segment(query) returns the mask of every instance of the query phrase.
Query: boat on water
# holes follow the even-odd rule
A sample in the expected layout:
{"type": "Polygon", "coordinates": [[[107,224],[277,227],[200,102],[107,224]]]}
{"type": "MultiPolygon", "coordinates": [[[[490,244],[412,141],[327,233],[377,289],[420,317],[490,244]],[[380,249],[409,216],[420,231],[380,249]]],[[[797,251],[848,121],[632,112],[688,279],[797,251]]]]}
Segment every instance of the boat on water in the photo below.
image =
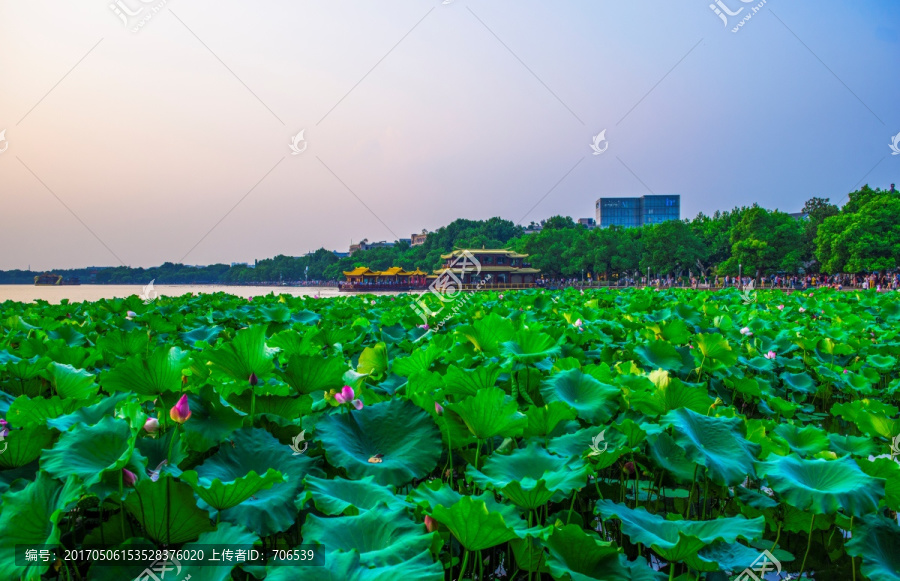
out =
{"type": "Polygon", "coordinates": [[[81,283],[78,277],[65,278],[61,275],[49,273],[45,273],[34,277],[34,282],[35,286],[52,286],[75,285],[80,285],[81,283]]]}

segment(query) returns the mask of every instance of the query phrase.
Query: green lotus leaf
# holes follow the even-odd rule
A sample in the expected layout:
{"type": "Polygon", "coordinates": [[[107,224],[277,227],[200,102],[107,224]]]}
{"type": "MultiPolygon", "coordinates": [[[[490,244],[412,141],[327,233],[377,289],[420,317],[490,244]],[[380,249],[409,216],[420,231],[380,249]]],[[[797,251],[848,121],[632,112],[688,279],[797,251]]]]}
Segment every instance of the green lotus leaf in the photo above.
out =
{"type": "Polygon", "coordinates": [[[897,362],[896,357],[877,354],[871,354],[866,357],[866,362],[879,371],[890,371],[896,366],[897,362]]]}
{"type": "Polygon", "coordinates": [[[47,368],[53,390],[58,395],[64,399],[89,399],[97,394],[99,387],[94,380],[96,376],[83,369],[77,369],[70,365],[63,365],[53,362],[47,368]]]}
{"type": "Polygon", "coordinates": [[[132,392],[145,398],[153,398],[169,392],[177,392],[181,390],[182,382],[182,370],[189,366],[188,354],[177,347],[168,348],[161,346],[153,351],[149,357],[135,356],[116,366],[107,373],[101,376],[101,384],[106,391],[117,391],[132,392]]]}
{"type": "MultiPolygon", "coordinates": [[[[741,572],[749,567],[760,558],[762,551],[758,548],[738,543],[723,543],[719,542],[706,547],[698,553],[703,560],[717,563],[722,570],[741,572]]],[[[776,549],[769,554],[776,558],[778,562],[782,564],[794,560],[794,556],[786,551],[776,549]]],[[[775,572],[774,565],[769,565],[773,575],[775,572]]],[[[766,546],[766,551],[771,547],[771,543],[766,546]]]]}
{"type": "Polygon", "coordinates": [[[62,434],[55,445],[41,454],[41,468],[57,478],[63,478],[71,474],[78,475],[87,487],[99,482],[105,472],[118,472],[129,463],[135,446],[136,436],[126,421],[109,417],[94,425],[62,434]]]}
{"type": "Polygon", "coordinates": [[[893,511],[900,511],[900,462],[884,457],[880,457],[873,460],[861,459],[856,461],[862,471],[873,478],[885,479],[885,496],[884,501],[886,506],[893,511]]]}
{"type": "Polygon", "coordinates": [[[319,356],[314,356],[294,354],[290,356],[286,368],[282,370],[276,370],[276,374],[289,385],[302,394],[308,394],[318,391],[327,391],[331,389],[339,389],[343,384],[343,374],[347,371],[348,367],[345,362],[338,358],[327,358],[319,356]]]}
{"type": "Polygon", "coordinates": [[[661,573],[652,569],[642,556],[632,563],[628,562],[626,558],[613,543],[605,542],[593,531],[588,532],[575,525],[567,525],[555,529],[545,542],[549,553],[547,565],[554,579],[578,581],[656,581],[666,578],[661,573]]]}
{"type": "Polygon", "coordinates": [[[775,458],[771,461],[760,464],[760,475],[766,477],[771,487],[789,504],[801,510],[808,511],[818,514],[833,514],[841,510],[857,517],[875,511],[879,502],[885,496],[885,481],[867,476],[851,458],[845,457],[831,461],[821,459],[805,460],[793,455],[775,458]]]}
{"type": "Polygon", "coordinates": [[[2,497],[0,516],[0,579],[37,579],[46,569],[48,564],[37,563],[26,566],[16,564],[14,551],[18,545],[47,545],[49,549],[55,547],[60,541],[62,533],[58,525],[64,513],[68,511],[82,493],[82,487],[76,476],[69,476],[63,484],[44,472],[39,472],[36,479],[20,490],[16,491],[7,491],[2,497]]]}
{"type": "Polygon", "coordinates": [[[193,491],[188,485],[177,481],[170,475],[162,473],[157,481],[147,478],[137,480],[133,491],[125,498],[125,506],[129,513],[140,523],[148,537],[159,543],[178,544],[197,539],[200,534],[215,528],[211,522],[208,512],[199,508],[196,503],[193,491]]]}
{"type": "Polygon", "coordinates": [[[634,352],[642,363],[652,369],[662,369],[674,371],[678,371],[682,368],[683,362],[680,354],[671,343],[664,341],[654,341],[635,347],[634,352]]]}
{"type": "Polygon", "coordinates": [[[224,510],[237,505],[246,500],[261,490],[270,488],[273,484],[283,482],[284,478],[280,472],[270,468],[265,474],[260,475],[253,471],[241,476],[235,476],[235,471],[240,471],[240,467],[221,462],[220,457],[214,456],[194,470],[189,470],[182,473],[181,480],[189,484],[200,498],[210,506],[218,510],[224,510]]]}
{"type": "Polygon", "coordinates": [[[552,455],[535,442],[523,449],[518,449],[507,455],[493,455],[485,462],[481,472],[470,465],[466,474],[482,489],[492,488],[521,508],[534,509],[553,499],[558,502],[569,496],[574,490],[583,488],[587,483],[588,467],[579,459],[570,459],[552,455]]]}
{"type": "Polygon", "coordinates": [[[829,433],[828,437],[830,444],[830,449],[840,455],[850,455],[866,457],[875,453],[876,447],[875,443],[869,438],[849,436],[833,433],[829,433]]]}
{"type": "Polygon", "coordinates": [[[375,567],[398,564],[430,548],[433,542],[432,534],[427,532],[424,525],[415,522],[407,517],[403,508],[389,510],[385,509],[367,511],[358,515],[322,518],[314,515],[309,515],[301,531],[304,543],[315,543],[321,545],[320,550],[327,552],[352,549],[360,552],[360,564],[365,567],[375,567]]]}
{"type": "Polygon", "coordinates": [[[0,455],[0,470],[8,470],[25,466],[40,457],[44,449],[50,447],[54,437],[53,432],[44,426],[37,425],[20,430],[10,430],[8,434],[0,444],[0,449],[4,450],[0,455]]]}
{"type": "Polygon", "coordinates": [[[541,407],[532,407],[527,410],[525,414],[528,422],[523,434],[526,439],[535,436],[548,436],[560,423],[575,419],[577,414],[575,410],[566,403],[559,401],[555,401],[541,407]]]}
{"type": "Polygon", "coordinates": [[[541,383],[540,392],[545,402],[562,401],[575,409],[579,417],[592,424],[597,425],[608,422],[618,411],[620,404],[620,388],[603,383],[578,369],[570,369],[556,374],[541,383]]]}
{"type": "Polygon", "coordinates": [[[705,388],[689,386],[676,377],[661,384],[652,393],[633,391],[629,397],[632,408],[648,416],[656,416],[663,415],[675,409],[686,408],[704,415],[709,411],[714,402],[705,388]]]}
{"type": "Polygon", "coordinates": [[[781,374],[781,378],[784,383],[790,390],[802,393],[811,394],[815,394],[817,391],[817,387],[811,376],[806,373],[801,373],[795,374],[786,372],[781,374]]]}
{"type": "Polygon", "coordinates": [[[513,340],[502,343],[501,352],[504,357],[517,362],[528,363],[559,355],[562,349],[554,338],[542,332],[531,329],[524,329],[516,332],[513,340]]]}
{"type": "Polygon", "coordinates": [[[782,423],[775,428],[774,433],[784,439],[788,444],[791,450],[797,454],[802,456],[813,455],[828,448],[829,442],[826,431],[814,426],[799,427],[795,425],[782,423]]]}
{"type": "Polygon", "coordinates": [[[114,395],[102,398],[99,403],[78,409],[72,413],[47,420],[46,425],[62,432],[68,431],[73,425],[84,426],[94,425],[106,417],[114,415],[116,406],[124,401],[129,395],[125,393],[118,393],[114,395]]]}
{"type": "Polygon", "coordinates": [[[371,347],[366,347],[360,355],[357,370],[359,373],[369,375],[378,378],[382,377],[387,370],[389,365],[388,360],[387,348],[384,342],[380,342],[371,347]]]}
{"type": "Polygon", "coordinates": [[[696,463],[689,458],[687,452],[676,444],[675,440],[667,433],[660,433],[656,437],[649,449],[650,457],[661,467],[682,482],[690,482],[694,479],[696,463]]]}
{"type": "Polygon", "coordinates": [[[475,349],[489,356],[499,355],[500,346],[513,338],[514,333],[513,322],[506,318],[500,316],[496,313],[492,313],[487,316],[476,321],[471,325],[457,327],[456,332],[464,337],[473,345],[475,349]]]}
{"type": "MultiPolygon", "coordinates": [[[[460,500],[449,507],[441,505],[435,506],[432,512],[433,518],[447,527],[460,544],[470,551],[483,550],[503,543],[516,538],[523,538],[528,535],[527,531],[522,529],[518,530],[507,524],[504,513],[491,511],[483,497],[462,496],[460,500]]],[[[517,518],[520,523],[522,518],[517,518]]]]}
{"type": "Polygon", "coordinates": [[[117,358],[125,358],[140,354],[147,354],[149,339],[147,331],[136,327],[130,330],[113,328],[99,335],[96,340],[97,348],[102,352],[108,361],[113,361],[117,358]]]}
{"type": "MultiPolygon", "coordinates": [[[[231,549],[235,551],[242,549],[251,549],[259,540],[259,536],[243,527],[221,522],[214,531],[202,533],[194,542],[185,544],[180,550],[185,551],[202,551],[211,553],[210,548],[214,547],[221,553],[223,549],[231,549]]],[[[233,579],[232,572],[236,564],[240,562],[237,556],[227,564],[206,563],[202,564],[190,562],[184,564],[180,579],[190,579],[190,581],[227,581],[233,579]]],[[[207,555],[210,559],[212,554],[207,555]]]]}
{"type": "Polygon", "coordinates": [[[325,514],[335,516],[346,514],[352,515],[374,509],[380,504],[384,504],[392,508],[406,506],[406,502],[394,494],[392,488],[377,484],[372,476],[365,477],[358,480],[348,480],[340,478],[330,479],[307,476],[305,480],[305,491],[298,504],[305,504],[309,499],[313,500],[317,509],[325,514]]]}
{"type": "Polygon", "coordinates": [[[731,347],[726,338],[718,334],[698,334],[696,337],[696,345],[697,349],[693,350],[693,355],[698,367],[708,370],[718,370],[727,368],[733,365],[737,362],[738,354],[731,347]]]}
{"type": "Polygon", "coordinates": [[[29,427],[43,425],[53,419],[70,414],[84,406],[93,404],[95,400],[62,399],[57,396],[53,396],[49,398],[36,398],[32,399],[27,396],[23,395],[16,398],[10,406],[6,416],[7,421],[14,427],[29,427]]]}
{"type": "MultiPolygon", "coordinates": [[[[204,386],[199,395],[193,394],[187,394],[192,417],[179,428],[186,446],[196,452],[204,452],[217,445],[228,437],[243,424],[243,414],[232,407],[219,396],[211,386],[204,386]]],[[[165,418],[168,414],[168,406],[176,404],[176,398],[168,395],[169,402],[159,402],[159,416],[165,418]]]]}
{"type": "Polygon", "coordinates": [[[342,414],[332,414],[322,419],[317,425],[317,431],[324,446],[329,463],[333,466],[344,468],[353,479],[373,476],[376,482],[383,485],[403,486],[414,479],[423,477],[436,467],[441,451],[441,440],[440,433],[432,418],[420,408],[406,401],[392,399],[388,401],[366,406],[360,410],[342,414]],[[368,461],[379,453],[381,462],[376,463],[368,461]]]}
{"type": "Polygon", "coordinates": [[[749,442],[742,433],[743,423],[741,419],[700,415],[686,408],[682,408],[672,411],[661,419],[661,424],[674,427],[674,440],[686,453],[687,458],[696,463],[706,466],[711,479],[718,484],[734,485],[742,482],[750,475],[755,474],[754,461],[760,449],[759,445],[749,442]]]}
{"type": "Polygon", "coordinates": [[[459,403],[449,404],[446,409],[455,413],[460,417],[475,437],[482,440],[496,436],[513,437],[521,434],[527,424],[527,418],[519,412],[516,402],[500,388],[493,387],[478,392],[475,396],[467,398],[459,403]]]}
{"type": "Polygon", "coordinates": [[[607,500],[599,500],[595,510],[605,518],[617,518],[621,523],[622,529],[632,543],[641,543],[651,548],[668,562],[684,562],[696,569],[703,571],[713,571],[719,568],[717,563],[708,561],[697,553],[706,546],[719,541],[732,544],[739,538],[751,540],[761,537],[765,529],[765,519],[761,517],[749,519],[739,516],[700,521],[668,520],[661,516],[649,513],[642,507],[635,509],[607,500]]]}
{"type": "Polygon", "coordinates": [[[216,326],[201,326],[199,327],[187,330],[179,334],[180,339],[186,344],[192,347],[197,347],[199,343],[213,344],[214,340],[223,331],[222,327],[216,326]]]}
{"type": "Polygon", "coordinates": [[[269,374],[274,368],[273,359],[277,349],[266,346],[266,325],[255,325],[237,332],[233,340],[224,344],[217,349],[203,352],[214,375],[229,377],[235,381],[235,392],[240,393],[251,387],[249,381],[250,376],[254,374],[260,379],[269,374]]]}
{"type": "Polygon", "coordinates": [[[900,527],[895,521],[889,520],[881,516],[869,515],[864,522],[853,529],[853,537],[846,545],[847,554],[862,558],[861,571],[868,579],[882,581],[900,581],[900,527]]]}
{"type": "Polygon", "coordinates": [[[499,366],[481,365],[474,369],[462,369],[452,364],[448,368],[445,376],[446,390],[448,394],[453,394],[463,396],[474,396],[480,391],[494,387],[501,371],[499,366]]]}
{"type": "MultiPolygon", "coordinates": [[[[267,474],[271,468],[278,471],[284,476],[284,481],[275,483],[269,488],[259,490],[250,498],[231,508],[221,511],[220,520],[243,526],[263,536],[286,530],[295,522],[298,512],[295,501],[303,485],[303,480],[307,475],[323,476],[318,466],[319,460],[305,455],[294,455],[289,446],[282,444],[265,430],[254,428],[244,428],[233,433],[229,441],[223,444],[213,458],[209,474],[223,473],[223,478],[231,478],[226,475],[242,476],[252,471],[258,474],[267,474]]],[[[204,473],[198,468],[198,473],[204,473]]]]}
{"type": "Polygon", "coordinates": [[[305,566],[298,567],[293,563],[280,566],[270,564],[266,569],[264,578],[268,581],[395,581],[399,579],[414,579],[418,581],[444,581],[444,572],[440,563],[436,563],[428,550],[421,553],[400,563],[381,567],[368,568],[361,564],[361,554],[352,548],[345,552],[332,551],[326,557],[324,566],[319,567],[305,566]]]}

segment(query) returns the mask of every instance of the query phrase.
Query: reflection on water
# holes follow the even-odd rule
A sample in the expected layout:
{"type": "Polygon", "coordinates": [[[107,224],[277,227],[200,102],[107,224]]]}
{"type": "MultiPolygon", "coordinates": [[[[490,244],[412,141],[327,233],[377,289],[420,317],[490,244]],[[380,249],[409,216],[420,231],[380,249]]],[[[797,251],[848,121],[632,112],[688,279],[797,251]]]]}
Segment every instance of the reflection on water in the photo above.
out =
{"type": "MultiPolygon", "coordinates": [[[[0,285],[0,302],[10,300],[20,302],[32,302],[39,299],[52,303],[58,303],[65,298],[72,302],[94,301],[106,298],[122,298],[143,293],[143,287],[139,285],[92,285],[58,286],[8,285],[0,285]]],[[[162,285],[156,284],[154,289],[159,296],[179,296],[187,294],[194,294],[223,292],[242,297],[264,296],[271,293],[295,296],[309,296],[332,297],[354,293],[340,293],[336,287],[307,287],[261,286],[195,285],[162,285]]],[[[387,292],[380,292],[372,294],[398,294],[387,292]]]]}

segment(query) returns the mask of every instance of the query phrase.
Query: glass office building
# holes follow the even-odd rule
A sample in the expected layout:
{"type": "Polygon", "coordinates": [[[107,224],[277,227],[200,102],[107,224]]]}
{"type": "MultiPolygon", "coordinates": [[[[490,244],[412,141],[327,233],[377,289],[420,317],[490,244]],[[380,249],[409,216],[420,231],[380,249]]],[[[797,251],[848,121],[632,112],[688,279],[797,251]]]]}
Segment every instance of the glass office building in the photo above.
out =
{"type": "Polygon", "coordinates": [[[600,228],[605,228],[610,226],[637,227],[647,224],[655,224],[670,220],[680,220],[680,195],[648,195],[637,198],[599,198],[596,203],[596,221],[600,228]]]}

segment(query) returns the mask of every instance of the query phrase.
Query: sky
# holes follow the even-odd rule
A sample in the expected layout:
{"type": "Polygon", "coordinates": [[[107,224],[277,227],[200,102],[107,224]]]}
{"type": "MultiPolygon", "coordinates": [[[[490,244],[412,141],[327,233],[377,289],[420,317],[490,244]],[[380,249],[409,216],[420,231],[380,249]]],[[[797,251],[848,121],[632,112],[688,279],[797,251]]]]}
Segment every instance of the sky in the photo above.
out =
{"type": "Polygon", "coordinates": [[[346,251],[352,242],[394,240],[462,218],[483,219],[499,216],[525,225],[556,214],[592,218],[597,197],[681,194],[682,218],[752,204],[793,213],[814,195],[840,202],[864,183],[883,188],[900,181],[900,159],[889,147],[900,130],[900,1],[723,0],[626,1],[448,0],[272,0],[265,3],[230,0],[0,1],[0,213],[0,269],[243,262],[284,254],[297,256],[320,247],[346,251]]]}

